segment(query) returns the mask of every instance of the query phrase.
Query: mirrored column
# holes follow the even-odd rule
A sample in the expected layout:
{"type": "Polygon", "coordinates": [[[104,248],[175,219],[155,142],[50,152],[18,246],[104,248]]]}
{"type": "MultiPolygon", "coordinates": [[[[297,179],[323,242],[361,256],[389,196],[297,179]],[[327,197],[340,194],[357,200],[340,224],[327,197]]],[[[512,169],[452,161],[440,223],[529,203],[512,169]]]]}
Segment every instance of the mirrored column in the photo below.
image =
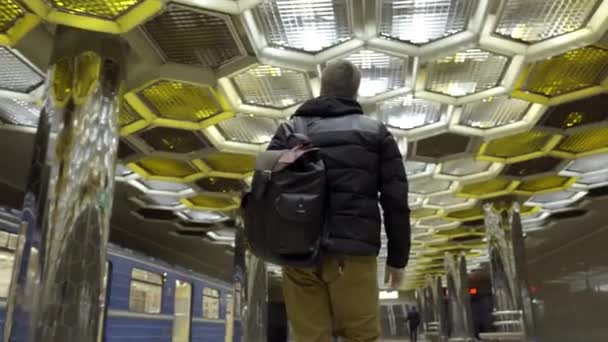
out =
{"type": "Polygon", "coordinates": [[[489,203],[484,205],[485,219],[489,253],[491,278],[494,297],[494,324],[498,332],[497,336],[508,336],[524,341],[535,341],[534,321],[531,302],[528,289],[525,265],[525,257],[523,235],[518,203],[495,206],[489,203]]]}
{"type": "Polygon", "coordinates": [[[58,26],[46,86],[46,96],[40,119],[26,192],[18,247],[9,299],[5,329],[5,341],[17,342],[42,341],[48,342],[95,341],[102,312],[107,240],[112,206],[115,162],[118,139],[117,117],[124,77],[124,49],[117,37],[58,26]]]}
{"type": "Polygon", "coordinates": [[[468,280],[466,264],[466,258],[464,254],[454,255],[447,252],[445,256],[446,277],[448,297],[449,337],[449,341],[475,341],[475,336],[470,297],[468,291],[468,280]]]}

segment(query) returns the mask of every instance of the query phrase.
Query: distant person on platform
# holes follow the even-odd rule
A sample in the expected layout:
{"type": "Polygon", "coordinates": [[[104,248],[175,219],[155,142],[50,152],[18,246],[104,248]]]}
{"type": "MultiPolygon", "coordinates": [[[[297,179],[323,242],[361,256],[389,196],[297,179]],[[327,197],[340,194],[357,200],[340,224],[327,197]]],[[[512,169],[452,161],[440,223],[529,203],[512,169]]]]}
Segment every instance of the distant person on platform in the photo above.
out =
{"type": "Polygon", "coordinates": [[[417,342],[418,328],[421,320],[420,315],[415,306],[408,311],[406,320],[409,324],[410,338],[411,342],[417,342]]]}
{"type": "MultiPolygon", "coordinates": [[[[332,320],[335,334],[341,337],[343,342],[375,342],[380,340],[379,293],[377,270],[377,255],[381,246],[380,230],[383,222],[388,240],[388,252],[385,282],[395,289],[400,286],[410,250],[410,228],[407,198],[408,188],[403,159],[396,141],[383,123],[364,115],[361,105],[356,101],[361,78],[360,71],[351,62],[340,61],[327,65],[321,77],[321,96],[306,102],[295,112],[295,117],[302,117],[313,146],[319,148],[326,168],[328,196],[325,221],[329,236],[323,243],[323,256],[319,267],[285,267],[283,271],[283,287],[288,316],[293,328],[296,342],[329,342],[332,337],[332,320]],[[382,208],[382,221],[379,203],[382,208]]],[[[295,126],[293,120],[280,125],[269,147],[270,151],[290,148],[287,141],[295,126]]]]}

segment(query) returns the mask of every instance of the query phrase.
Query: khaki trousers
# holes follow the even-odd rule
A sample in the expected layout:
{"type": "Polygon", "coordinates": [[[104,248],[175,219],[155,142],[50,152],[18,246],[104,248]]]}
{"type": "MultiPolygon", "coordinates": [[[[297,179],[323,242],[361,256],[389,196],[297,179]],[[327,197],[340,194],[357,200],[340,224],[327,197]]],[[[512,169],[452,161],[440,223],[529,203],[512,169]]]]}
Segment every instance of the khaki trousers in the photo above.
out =
{"type": "Polygon", "coordinates": [[[283,267],[283,288],[288,317],[293,329],[296,342],[330,342],[333,330],[345,342],[375,342],[380,340],[379,299],[379,290],[377,282],[377,262],[376,257],[346,256],[326,256],[320,268],[315,267],[307,268],[283,267]]]}

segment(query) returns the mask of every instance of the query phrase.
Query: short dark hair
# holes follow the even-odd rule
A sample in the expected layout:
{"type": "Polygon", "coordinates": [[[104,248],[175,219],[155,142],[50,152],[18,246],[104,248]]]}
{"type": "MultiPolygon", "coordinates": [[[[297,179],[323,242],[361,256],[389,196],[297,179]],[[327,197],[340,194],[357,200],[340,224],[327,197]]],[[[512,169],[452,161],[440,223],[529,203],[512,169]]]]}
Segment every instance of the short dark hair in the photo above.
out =
{"type": "Polygon", "coordinates": [[[321,80],[321,96],[340,96],[356,99],[361,79],[361,74],[357,67],[349,61],[340,60],[328,64],[322,73],[321,80]]]}

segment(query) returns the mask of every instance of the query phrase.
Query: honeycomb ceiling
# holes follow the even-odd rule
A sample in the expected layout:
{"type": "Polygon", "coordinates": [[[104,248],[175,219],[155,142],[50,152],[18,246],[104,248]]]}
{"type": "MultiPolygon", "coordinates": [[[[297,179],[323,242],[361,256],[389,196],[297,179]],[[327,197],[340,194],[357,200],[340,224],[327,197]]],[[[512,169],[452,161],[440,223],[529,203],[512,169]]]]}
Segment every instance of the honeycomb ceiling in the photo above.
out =
{"type": "MultiPolygon", "coordinates": [[[[78,1],[0,0],[0,124],[8,126],[35,127],[43,98],[43,87],[55,23],[122,35],[131,48],[128,87],[118,119],[121,137],[117,180],[131,185],[139,194],[129,199],[140,208],[133,213],[142,219],[169,222],[174,232],[200,237],[219,244],[233,244],[234,231],[229,229],[242,192],[248,188],[256,154],[265,149],[277,126],[307,100],[319,95],[320,73],[327,61],[348,59],[362,70],[362,85],[358,96],[368,115],[388,124],[400,144],[411,185],[408,200],[412,209],[413,242],[405,289],[421,285],[425,275],[440,272],[444,251],[466,252],[471,271],[486,261],[481,203],[508,196],[526,203],[522,208],[525,229],[541,229],[546,220],[582,202],[588,191],[608,184],[608,1],[594,0],[315,0],[184,0],[180,1],[142,0],[78,1]]],[[[383,248],[379,265],[383,265],[386,252],[383,248]]]]}

